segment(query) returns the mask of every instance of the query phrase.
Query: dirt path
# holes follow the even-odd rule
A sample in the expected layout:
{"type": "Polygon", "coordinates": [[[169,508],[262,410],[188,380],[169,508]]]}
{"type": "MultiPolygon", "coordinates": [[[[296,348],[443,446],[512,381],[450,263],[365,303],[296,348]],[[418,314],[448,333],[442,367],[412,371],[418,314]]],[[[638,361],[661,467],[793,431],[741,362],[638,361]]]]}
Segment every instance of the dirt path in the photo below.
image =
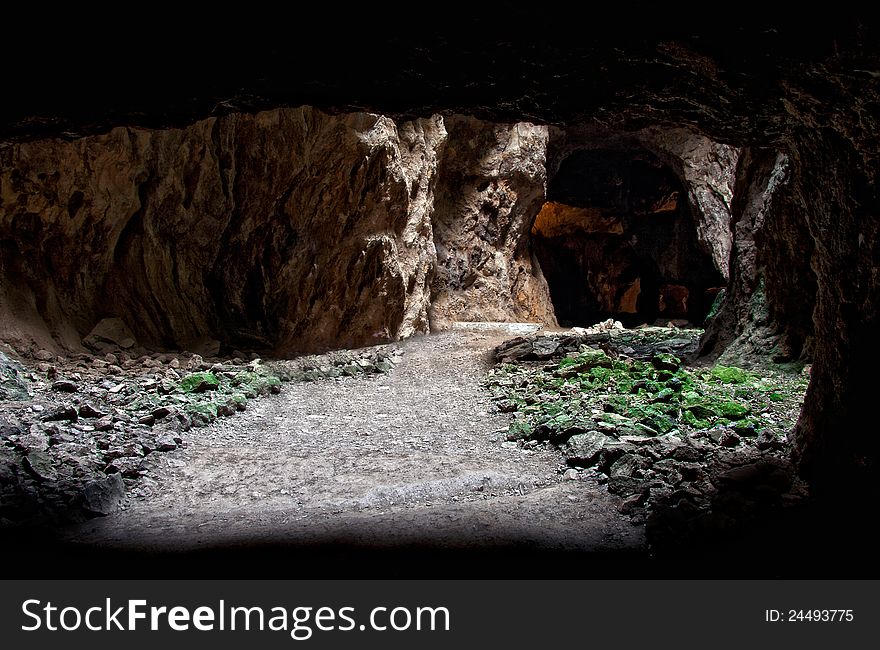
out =
{"type": "Polygon", "coordinates": [[[395,548],[421,544],[444,548],[489,548],[513,546],[569,551],[637,550],[643,543],[643,532],[617,514],[615,498],[589,480],[566,480],[560,472],[558,453],[546,449],[526,450],[501,445],[509,417],[495,412],[480,383],[487,369],[487,351],[510,334],[491,332],[453,332],[416,339],[403,344],[401,361],[390,375],[348,377],[311,383],[289,383],[281,394],[257,401],[246,412],[189,433],[186,447],[169,454],[152,454],[154,464],[125,512],[89,522],[71,533],[67,541],[102,548],[178,552],[218,545],[281,543],[296,544],[347,543],[395,548]]]}

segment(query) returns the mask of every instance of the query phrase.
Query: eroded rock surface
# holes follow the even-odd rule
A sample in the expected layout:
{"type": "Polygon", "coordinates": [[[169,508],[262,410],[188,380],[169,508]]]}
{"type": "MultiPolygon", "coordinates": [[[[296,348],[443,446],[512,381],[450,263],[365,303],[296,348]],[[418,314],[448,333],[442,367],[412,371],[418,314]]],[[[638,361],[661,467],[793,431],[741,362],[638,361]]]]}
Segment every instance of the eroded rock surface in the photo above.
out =
{"type": "Polygon", "coordinates": [[[335,117],[307,108],[208,119],[181,130],[115,129],[106,134],[70,142],[51,140],[5,146],[2,151],[0,230],[2,276],[0,337],[50,348],[57,342],[74,350],[103,316],[123,319],[143,345],[193,350],[213,338],[224,344],[285,352],[365,345],[428,331],[429,282],[435,256],[431,233],[432,195],[438,151],[446,135],[440,117],[400,123],[375,115],[357,114],[335,117]]]}
{"type": "Polygon", "coordinates": [[[432,283],[432,326],[442,328],[452,321],[523,321],[556,324],[556,318],[542,271],[534,256],[530,235],[532,224],[544,201],[546,189],[545,160],[548,128],[524,123],[510,125],[496,124],[454,115],[445,120],[448,136],[440,168],[433,222],[438,261],[436,275],[432,283]]]}

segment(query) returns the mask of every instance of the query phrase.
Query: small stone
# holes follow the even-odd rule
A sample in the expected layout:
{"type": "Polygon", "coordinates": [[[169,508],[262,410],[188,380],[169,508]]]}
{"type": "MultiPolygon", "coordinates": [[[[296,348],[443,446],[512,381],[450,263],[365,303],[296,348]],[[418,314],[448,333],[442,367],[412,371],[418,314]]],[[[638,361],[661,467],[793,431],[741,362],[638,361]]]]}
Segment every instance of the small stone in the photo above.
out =
{"type": "Polygon", "coordinates": [[[142,425],[152,426],[155,423],[156,419],[153,415],[150,414],[142,416],[138,419],[138,423],[142,425]]]}
{"type": "Polygon", "coordinates": [[[758,435],[756,429],[751,425],[741,425],[732,427],[734,432],[741,437],[750,438],[756,437],[758,435]]]}
{"type": "Polygon", "coordinates": [[[513,441],[505,441],[501,443],[501,446],[506,449],[516,449],[519,447],[518,446],[517,442],[513,441]]]}
{"type": "Polygon", "coordinates": [[[680,359],[669,353],[661,353],[656,355],[651,359],[651,363],[656,369],[665,371],[674,372],[680,367],[681,363],[680,359]]]}
{"type": "Polygon", "coordinates": [[[53,358],[53,354],[47,350],[41,349],[34,354],[34,358],[39,361],[51,361],[53,358]]]}
{"type": "Polygon", "coordinates": [[[702,453],[697,449],[690,446],[684,445],[675,448],[672,452],[671,458],[678,461],[689,462],[697,462],[702,460],[702,453]]]}
{"type": "Polygon", "coordinates": [[[609,476],[614,477],[621,477],[619,476],[631,477],[648,465],[648,461],[644,458],[635,454],[628,453],[623,455],[612,464],[609,471],[609,476]]]}
{"type": "Polygon", "coordinates": [[[78,413],[80,417],[85,418],[101,418],[106,417],[106,413],[100,411],[92,405],[87,402],[79,407],[78,413]]]}
{"type": "Polygon", "coordinates": [[[37,451],[33,451],[23,458],[23,464],[26,471],[39,481],[52,481],[57,480],[58,474],[49,455],[45,453],[37,451]]]}
{"type": "Polygon", "coordinates": [[[156,451],[165,452],[172,451],[178,448],[178,444],[173,434],[169,433],[165,433],[156,438],[155,449],[156,451]]]}
{"type": "Polygon", "coordinates": [[[642,480],[625,476],[609,477],[608,486],[608,490],[613,494],[624,497],[642,492],[642,480]]]}
{"type": "Polygon", "coordinates": [[[571,437],[566,444],[562,447],[562,451],[566,458],[566,462],[570,465],[576,465],[582,467],[588,467],[594,464],[598,460],[600,453],[605,446],[615,443],[614,439],[598,431],[588,431],[587,433],[579,434],[571,437]]]}
{"type": "Polygon", "coordinates": [[[90,482],[82,489],[82,496],[85,508],[93,514],[105,516],[115,513],[124,501],[125,489],[123,479],[120,473],[113,473],[105,478],[90,482]]]}
{"type": "Polygon", "coordinates": [[[132,348],[136,343],[131,332],[125,323],[119,318],[105,318],[98,322],[92,330],[83,340],[83,344],[87,347],[95,351],[101,351],[114,346],[124,349],[132,348]]]}
{"type": "Polygon", "coordinates": [[[79,391],[79,386],[75,382],[68,380],[63,379],[55,381],[52,385],[52,390],[62,392],[66,392],[73,393],[79,391]]]}
{"type": "Polygon", "coordinates": [[[572,468],[566,470],[563,474],[563,478],[567,480],[578,480],[580,476],[580,472],[577,470],[572,468]]]}
{"type": "Polygon", "coordinates": [[[137,478],[143,473],[144,463],[142,459],[138,457],[128,456],[124,456],[116,459],[105,468],[105,473],[110,474],[120,474],[125,478],[133,479],[137,478]]]}
{"type": "Polygon", "coordinates": [[[169,367],[175,369],[176,369],[180,367],[180,362],[176,357],[171,359],[168,363],[169,367]]]}
{"type": "Polygon", "coordinates": [[[631,514],[641,507],[644,503],[646,499],[647,493],[642,492],[640,493],[631,495],[625,498],[617,510],[622,514],[631,514]]]}
{"type": "Polygon", "coordinates": [[[389,373],[393,369],[393,365],[389,361],[381,360],[376,363],[375,366],[378,371],[382,373],[389,373]]]}
{"type": "Polygon", "coordinates": [[[202,357],[198,354],[193,354],[186,364],[185,369],[190,372],[197,371],[201,369],[205,365],[202,357]]]}
{"type": "Polygon", "coordinates": [[[735,447],[739,445],[741,440],[739,436],[732,432],[726,432],[721,436],[720,443],[721,447],[735,447]]]}
{"type": "Polygon", "coordinates": [[[79,417],[77,410],[72,405],[55,409],[42,417],[42,421],[46,422],[67,420],[66,421],[76,422],[79,417]]]}
{"type": "Polygon", "coordinates": [[[160,406],[152,411],[151,415],[157,420],[161,419],[171,414],[172,411],[169,408],[164,406],[160,406]]]}

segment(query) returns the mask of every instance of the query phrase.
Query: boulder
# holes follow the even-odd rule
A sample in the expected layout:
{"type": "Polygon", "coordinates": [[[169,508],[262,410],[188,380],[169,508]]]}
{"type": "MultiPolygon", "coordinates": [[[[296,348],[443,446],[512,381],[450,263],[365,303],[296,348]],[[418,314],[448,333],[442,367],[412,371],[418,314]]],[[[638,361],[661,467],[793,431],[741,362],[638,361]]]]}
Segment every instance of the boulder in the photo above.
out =
{"type": "Polygon", "coordinates": [[[105,318],[99,321],[86,337],[82,341],[83,345],[95,352],[104,353],[115,347],[125,350],[133,348],[136,343],[135,337],[122,319],[116,318],[105,318]]]}
{"type": "Polygon", "coordinates": [[[105,516],[115,513],[124,502],[125,490],[123,479],[120,473],[113,473],[104,478],[87,483],[82,490],[83,505],[87,511],[96,515],[105,516]]]}

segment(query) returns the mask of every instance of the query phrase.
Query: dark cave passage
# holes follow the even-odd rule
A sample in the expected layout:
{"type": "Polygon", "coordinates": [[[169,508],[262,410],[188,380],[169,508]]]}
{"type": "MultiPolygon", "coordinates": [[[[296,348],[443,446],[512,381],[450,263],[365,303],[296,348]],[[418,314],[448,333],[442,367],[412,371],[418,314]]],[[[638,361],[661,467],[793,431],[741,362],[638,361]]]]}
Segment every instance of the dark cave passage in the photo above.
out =
{"type": "Polygon", "coordinates": [[[547,198],[532,227],[532,240],[539,263],[546,276],[558,322],[565,326],[585,326],[611,317],[630,326],[662,319],[678,319],[701,325],[724,281],[708,253],[699,246],[694,222],[682,183],[672,171],[647,151],[579,150],[564,160],[555,176],[549,180],[547,198]]]}

